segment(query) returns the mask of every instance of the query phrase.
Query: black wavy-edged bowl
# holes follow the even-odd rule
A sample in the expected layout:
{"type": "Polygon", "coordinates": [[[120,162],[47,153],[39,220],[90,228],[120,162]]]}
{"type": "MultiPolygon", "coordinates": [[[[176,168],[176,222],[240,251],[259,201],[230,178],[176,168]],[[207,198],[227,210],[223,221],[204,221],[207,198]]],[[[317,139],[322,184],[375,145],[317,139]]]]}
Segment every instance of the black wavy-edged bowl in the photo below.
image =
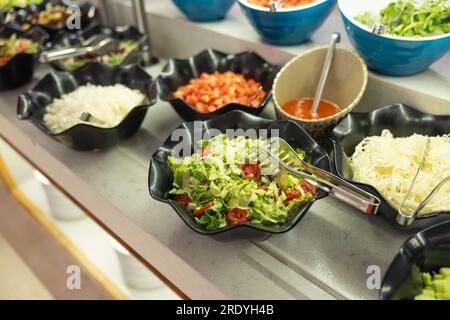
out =
{"type": "Polygon", "coordinates": [[[152,78],[140,66],[125,66],[113,67],[97,63],[89,63],[72,73],[66,72],[51,72],[41,79],[33,89],[19,96],[17,108],[17,115],[20,120],[29,120],[49,136],[61,143],[76,150],[85,151],[109,148],[117,144],[120,139],[128,138],[137,132],[147,112],[148,108],[156,102],[157,96],[156,86],[152,78]],[[117,126],[110,128],[102,128],[82,123],[74,126],[58,134],[53,133],[48,129],[43,120],[46,106],[51,103],[53,99],[58,98],[62,95],[73,91],[88,83],[105,86],[120,83],[127,87],[141,91],[146,97],[146,101],[141,105],[135,107],[128,114],[117,126]]]}
{"type": "MultiPolygon", "coordinates": [[[[7,90],[17,88],[27,83],[32,80],[35,68],[37,64],[40,50],[36,54],[23,53],[17,54],[5,64],[0,67],[0,90],[7,90]]],[[[39,48],[41,49],[43,44],[48,40],[48,34],[43,29],[36,27],[24,32],[4,25],[0,27],[0,38],[8,38],[13,34],[17,34],[18,37],[31,39],[39,44],[39,48]]]]}
{"type": "MultiPolygon", "coordinates": [[[[187,141],[191,149],[190,154],[196,149],[196,141],[202,138],[204,133],[214,133],[210,130],[216,129],[224,133],[229,129],[242,129],[244,135],[246,130],[253,129],[257,132],[260,128],[268,130],[268,137],[272,136],[270,130],[275,129],[279,130],[279,136],[291,144],[301,148],[311,157],[311,164],[330,172],[331,164],[327,154],[300,126],[290,120],[268,120],[240,111],[232,111],[225,114],[206,121],[185,122],[176,129],[178,137],[181,129],[183,133],[182,137],[187,141]]],[[[302,205],[293,213],[289,217],[285,224],[280,227],[274,227],[260,226],[248,223],[233,225],[217,230],[209,231],[196,224],[189,211],[170,198],[168,193],[173,187],[173,175],[167,163],[167,158],[179,143],[178,139],[172,139],[170,135],[162,145],[153,155],[150,166],[148,183],[150,195],[155,199],[169,204],[190,228],[203,235],[212,235],[243,228],[256,230],[268,233],[281,233],[289,231],[303,218],[315,201],[327,195],[319,190],[315,199],[302,205]]]]}
{"type": "MultiPolygon", "coordinates": [[[[102,25],[95,25],[75,33],[59,33],[53,40],[52,48],[78,47],[82,45],[82,42],[88,39],[92,36],[100,34],[108,36],[119,41],[128,40],[136,41],[139,45],[136,50],[128,54],[125,58],[119,65],[126,65],[139,64],[142,59],[142,53],[139,49],[147,37],[142,34],[135,28],[131,26],[124,26],[110,27],[102,25]]],[[[60,60],[50,63],[56,70],[63,71],[68,71],[60,60]]]]}
{"type": "Polygon", "coordinates": [[[270,100],[273,82],[279,69],[278,66],[270,64],[256,53],[248,51],[235,54],[230,54],[211,49],[207,49],[187,59],[171,59],[163,69],[157,80],[159,95],[161,100],[169,102],[177,113],[186,121],[201,120],[207,120],[230,111],[239,110],[254,114],[258,114],[262,112],[264,108],[270,100]],[[213,73],[216,71],[222,73],[228,71],[242,74],[247,78],[253,79],[261,83],[266,95],[263,101],[255,108],[236,103],[231,103],[224,106],[213,112],[204,113],[199,111],[184,101],[180,99],[173,97],[173,93],[179,87],[188,83],[191,79],[198,78],[203,72],[208,73],[213,73]]]}
{"type": "MultiPolygon", "coordinates": [[[[64,0],[52,0],[50,1],[44,1],[40,4],[32,4],[24,8],[15,8],[13,12],[15,18],[9,23],[17,28],[23,28],[23,24],[29,23],[28,16],[34,14],[47,8],[52,6],[59,5],[67,6],[64,2],[64,0]]],[[[81,15],[81,29],[83,29],[101,23],[100,13],[97,8],[88,2],[85,2],[79,5],[81,15]]],[[[30,23],[31,26],[39,26],[45,30],[49,34],[50,38],[49,40],[52,41],[55,36],[60,32],[76,32],[80,30],[71,30],[66,26],[59,28],[51,25],[33,24],[30,23]]]]}
{"type": "MultiPolygon", "coordinates": [[[[381,199],[381,204],[379,212],[394,226],[401,227],[396,221],[397,209],[393,208],[379,192],[373,186],[353,181],[353,172],[348,158],[354,153],[356,147],[365,137],[369,136],[380,135],[383,129],[389,129],[395,137],[407,137],[415,133],[424,135],[433,136],[448,134],[450,131],[450,116],[437,116],[424,113],[403,104],[396,104],[383,107],[367,113],[351,113],[339,122],[332,132],[331,139],[333,143],[333,157],[334,168],[338,176],[371,193],[381,199]]],[[[418,228],[427,227],[449,217],[437,217],[440,213],[431,215],[418,216],[411,226],[405,226],[402,228],[418,228]]]]}
{"type": "Polygon", "coordinates": [[[387,300],[412,300],[417,295],[421,293],[423,286],[423,281],[420,272],[426,272],[437,271],[441,267],[450,267],[450,222],[444,222],[420,232],[405,242],[396,256],[385,274],[380,292],[380,299],[387,300]]]}

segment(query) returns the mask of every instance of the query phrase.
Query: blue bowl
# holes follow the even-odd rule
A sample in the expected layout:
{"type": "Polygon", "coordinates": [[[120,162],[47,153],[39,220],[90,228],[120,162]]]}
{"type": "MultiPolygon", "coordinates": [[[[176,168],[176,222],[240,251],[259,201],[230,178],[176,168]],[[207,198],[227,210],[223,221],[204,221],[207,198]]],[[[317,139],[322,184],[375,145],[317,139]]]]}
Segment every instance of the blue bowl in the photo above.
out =
{"type": "Polygon", "coordinates": [[[288,8],[281,8],[278,12],[272,13],[267,8],[251,4],[246,0],[238,0],[242,10],[245,14],[253,26],[265,42],[277,45],[293,45],[302,43],[308,41],[312,34],[321,26],[332,10],[336,0],[317,0],[309,4],[288,8]]]}
{"type": "Polygon", "coordinates": [[[173,0],[173,2],[187,17],[190,20],[198,22],[205,22],[219,20],[224,19],[224,18],[232,6],[235,0],[173,0]]]}
{"type": "Polygon", "coordinates": [[[368,10],[376,13],[393,0],[338,0],[339,7],[346,29],[348,35],[352,44],[365,61],[370,69],[379,73],[392,76],[406,76],[415,74],[425,70],[434,62],[447,53],[450,49],[450,33],[438,36],[418,38],[414,37],[403,37],[388,35],[381,36],[373,34],[370,29],[354,19],[355,16],[368,10]]]}

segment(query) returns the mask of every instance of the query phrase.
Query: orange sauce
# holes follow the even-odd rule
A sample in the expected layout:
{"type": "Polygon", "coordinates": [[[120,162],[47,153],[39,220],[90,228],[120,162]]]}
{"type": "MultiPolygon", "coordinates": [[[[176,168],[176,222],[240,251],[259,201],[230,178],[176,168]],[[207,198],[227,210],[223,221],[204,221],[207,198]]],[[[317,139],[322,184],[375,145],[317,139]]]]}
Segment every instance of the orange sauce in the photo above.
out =
{"type": "Polygon", "coordinates": [[[308,120],[314,120],[328,117],[333,115],[341,111],[339,107],[334,104],[324,100],[320,100],[316,116],[312,116],[311,110],[313,102],[313,98],[301,98],[303,99],[293,100],[283,104],[282,109],[286,112],[294,117],[301,119],[308,120]]]}

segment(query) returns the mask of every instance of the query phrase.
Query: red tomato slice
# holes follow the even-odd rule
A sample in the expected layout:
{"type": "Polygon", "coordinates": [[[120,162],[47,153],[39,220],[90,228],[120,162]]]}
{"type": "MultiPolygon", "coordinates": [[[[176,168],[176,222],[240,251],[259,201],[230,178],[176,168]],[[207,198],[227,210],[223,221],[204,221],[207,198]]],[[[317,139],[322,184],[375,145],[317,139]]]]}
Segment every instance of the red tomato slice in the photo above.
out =
{"type": "Polygon", "coordinates": [[[314,197],[315,196],[317,192],[316,187],[311,184],[305,180],[301,180],[300,185],[299,183],[300,187],[307,193],[311,193],[314,197]]]}
{"type": "Polygon", "coordinates": [[[294,199],[299,197],[300,195],[300,191],[296,189],[289,189],[285,192],[286,194],[286,200],[284,201],[290,201],[294,199]]]}
{"type": "Polygon", "coordinates": [[[202,215],[206,210],[210,208],[214,205],[214,201],[211,201],[209,202],[200,208],[195,212],[193,216],[196,217],[202,215]]]}
{"type": "Polygon", "coordinates": [[[251,162],[245,162],[247,163],[242,163],[240,166],[241,171],[242,169],[242,174],[244,178],[244,179],[249,180],[255,181],[259,179],[261,175],[261,171],[257,163],[251,162]]]}
{"type": "Polygon", "coordinates": [[[268,189],[270,188],[266,186],[262,186],[257,189],[260,189],[266,191],[270,190],[268,189]]]}
{"type": "Polygon", "coordinates": [[[249,221],[249,214],[247,210],[236,208],[232,208],[226,215],[227,221],[231,224],[236,224],[243,223],[249,221]]]}
{"type": "Polygon", "coordinates": [[[202,157],[204,157],[210,154],[212,152],[207,148],[201,148],[198,153],[200,153],[198,154],[202,157]]]}
{"type": "Polygon", "coordinates": [[[190,197],[184,194],[182,195],[176,195],[174,200],[184,207],[187,207],[188,205],[191,201],[190,197]]]}

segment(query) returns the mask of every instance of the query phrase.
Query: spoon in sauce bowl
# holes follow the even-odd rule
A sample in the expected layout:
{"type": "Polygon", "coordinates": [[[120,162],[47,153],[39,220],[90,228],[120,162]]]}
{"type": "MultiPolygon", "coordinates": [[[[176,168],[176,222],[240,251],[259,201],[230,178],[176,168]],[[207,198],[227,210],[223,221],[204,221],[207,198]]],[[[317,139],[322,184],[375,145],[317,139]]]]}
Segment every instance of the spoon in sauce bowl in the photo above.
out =
{"type": "Polygon", "coordinates": [[[340,33],[337,32],[332,34],[329,46],[321,73],[318,85],[316,89],[314,100],[312,104],[311,110],[311,114],[313,118],[317,118],[318,114],[317,113],[319,105],[323,91],[328,75],[335,51],[336,43],[340,42],[340,33]]]}

